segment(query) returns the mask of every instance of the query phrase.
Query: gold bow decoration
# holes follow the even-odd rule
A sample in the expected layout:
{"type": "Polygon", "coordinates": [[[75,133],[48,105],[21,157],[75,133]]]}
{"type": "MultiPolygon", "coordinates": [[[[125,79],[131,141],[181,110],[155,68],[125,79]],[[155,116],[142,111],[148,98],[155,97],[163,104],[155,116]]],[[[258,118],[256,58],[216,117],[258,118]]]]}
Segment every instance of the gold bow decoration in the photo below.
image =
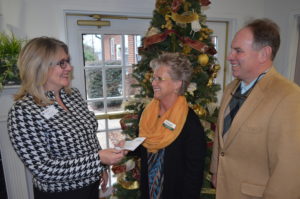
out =
{"type": "Polygon", "coordinates": [[[133,181],[128,181],[127,179],[127,175],[124,171],[124,173],[120,173],[117,178],[117,182],[124,188],[129,190],[138,189],[139,187],[139,182],[137,180],[133,181]]]}
{"type": "Polygon", "coordinates": [[[165,40],[169,35],[174,34],[177,36],[177,37],[183,44],[188,46],[192,48],[201,52],[210,53],[208,54],[214,53],[217,51],[214,49],[209,48],[206,44],[198,40],[193,40],[188,37],[180,37],[178,33],[174,30],[166,30],[165,32],[161,33],[155,34],[151,36],[144,38],[143,42],[144,46],[144,48],[146,48],[156,43],[159,43],[165,40]]]}

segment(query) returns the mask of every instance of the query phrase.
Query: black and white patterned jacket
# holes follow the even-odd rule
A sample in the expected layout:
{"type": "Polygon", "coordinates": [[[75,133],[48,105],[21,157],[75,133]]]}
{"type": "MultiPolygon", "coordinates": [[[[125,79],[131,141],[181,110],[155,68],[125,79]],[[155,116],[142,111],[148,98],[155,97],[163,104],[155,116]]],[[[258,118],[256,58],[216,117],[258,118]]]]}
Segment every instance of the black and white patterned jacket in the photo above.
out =
{"type": "MultiPolygon", "coordinates": [[[[12,144],[18,155],[33,175],[33,183],[35,187],[43,191],[52,192],[66,191],[81,188],[99,180],[100,174],[104,168],[100,163],[98,152],[101,148],[96,135],[98,124],[94,114],[89,111],[85,102],[77,89],[72,88],[72,92],[69,96],[62,88],[60,92],[61,99],[69,111],[66,111],[58,105],[56,100],[54,104],[46,106],[40,106],[35,103],[31,95],[26,96],[14,104],[11,109],[8,116],[8,130],[12,144]]],[[[47,96],[51,99],[55,98],[53,92],[47,92],[47,96]]]]}

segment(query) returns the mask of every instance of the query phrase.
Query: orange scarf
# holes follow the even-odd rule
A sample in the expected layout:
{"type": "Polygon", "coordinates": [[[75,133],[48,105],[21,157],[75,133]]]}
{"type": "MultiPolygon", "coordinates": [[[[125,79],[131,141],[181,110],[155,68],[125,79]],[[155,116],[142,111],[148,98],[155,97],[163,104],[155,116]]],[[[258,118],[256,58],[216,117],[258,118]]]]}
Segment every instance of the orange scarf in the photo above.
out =
{"type": "Polygon", "coordinates": [[[160,149],[164,148],[172,143],[178,136],[182,130],[185,123],[188,112],[188,105],[186,100],[184,96],[179,96],[174,105],[166,112],[160,117],[158,117],[160,109],[160,103],[158,99],[153,99],[146,107],[143,112],[139,124],[139,137],[147,137],[143,143],[143,147],[147,148],[148,152],[155,153],[160,149]],[[172,128],[173,124],[177,125],[173,130],[172,128]],[[167,121],[172,123],[166,125],[167,121]]]}

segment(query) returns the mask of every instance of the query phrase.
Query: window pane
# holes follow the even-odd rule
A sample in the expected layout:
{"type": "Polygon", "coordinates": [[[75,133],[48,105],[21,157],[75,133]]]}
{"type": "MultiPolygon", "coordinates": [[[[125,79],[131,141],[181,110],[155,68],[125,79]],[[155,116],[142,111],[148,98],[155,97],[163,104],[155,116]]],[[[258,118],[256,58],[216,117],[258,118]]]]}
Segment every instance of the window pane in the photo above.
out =
{"type": "Polygon", "coordinates": [[[104,35],[103,40],[104,38],[104,51],[105,65],[121,65],[122,61],[122,39],[121,35],[104,35]]]}
{"type": "Polygon", "coordinates": [[[104,149],[108,148],[107,141],[106,142],[107,136],[105,132],[100,132],[96,134],[98,135],[97,136],[100,143],[101,148],[104,149]]]}
{"type": "Polygon", "coordinates": [[[120,141],[125,139],[125,137],[121,132],[121,130],[112,130],[114,131],[110,131],[108,135],[109,137],[110,148],[111,147],[115,147],[120,141]]]}
{"type": "Polygon", "coordinates": [[[102,74],[102,70],[101,68],[99,69],[86,69],[85,72],[86,90],[87,95],[87,99],[92,99],[99,98],[103,97],[103,89],[102,74]]]}
{"type": "Polygon", "coordinates": [[[111,131],[110,131],[106,134],[105,132],[99,132],[97,133],[97,137],[99,141],[100,145],[102,148],[103,149],[116,147],[114,146],[120,142],[120,141],[125,139],[125,137],[121,132],[121,130],[113,130],[111,131]],[[108,134],[108,141],[108,145],[107,142],[107,136],[108,134]]]}
{"type": "Polygon", "coordinates": [[[123,110],[122,105],[123,100],[111,100],[107,102],[107,112],[109,113],[114,112],[118,112],[123,110]]]}
{"type": "Polygon", "coordinates": [[[108,125],[109,129],[117,129],[121,128],[120,123],[120,119],[112,119],[108,120],[108,125]]]}
{"type": "Polygon", "coordinates": [[[93,111],[96,115],[101,114],[105,113],[104,112],[104,105],[102,101],[98,101],[94,102],[89,102],[87,103],[88,105],[89,110],[93,111]]]}
{"type": "Polygon", "coordinates": [[[98,131],[102,131],[106,130],[106,126],[105,119],[101,119],[97,120],[98,122],[98,131]]]}
{"type": "MultiPolygon", "coordinates": [[[[217,51],[217,53],[219,49],[218,48],[218,37],[216,36],[212,36],[211,39],[212,43],[214,44],[215,48],[217,51]]],[[[217,57],[217,54],[213,55],[216,57],[217,57]]]]}
{"type": "Polygon", "coordinates": [[[141,36],[139,35],[124,35],[125,42],[125,65],[137,64],[137,61],[138,63],[140,56],[139,58],[138,51],[138,47],[140,47],[141,43],[141,36]]]}
{"type": "Polygon", "coordinates": [[[125,76],[125,80],[124,91],[125,93],[123,94],[127,97],[131,96],[138,93],[139,92],[139,88],[133,88],[132,86],[133,84],[137,84],[138,82],[134,79],[132,75],[132,70],[133,72],[132,66],[128,66],[126,69],[125,76]]]}
{"type": "Polygon", "coordinates": [[[82,35],[83,39],[83,45],[84,61],[84,65],[87,66],[103,65],[102,58],[102,52],[101,35],[97,34],[84,34],[82,35]]]}
{"type": "Polygon", "coordinates": [[[108,97],[113,97],[122,96],[123,92],[122,91],[122,69],[120,68],[111,68],[106,70],[106,74],[107,94],[108,97]]]}

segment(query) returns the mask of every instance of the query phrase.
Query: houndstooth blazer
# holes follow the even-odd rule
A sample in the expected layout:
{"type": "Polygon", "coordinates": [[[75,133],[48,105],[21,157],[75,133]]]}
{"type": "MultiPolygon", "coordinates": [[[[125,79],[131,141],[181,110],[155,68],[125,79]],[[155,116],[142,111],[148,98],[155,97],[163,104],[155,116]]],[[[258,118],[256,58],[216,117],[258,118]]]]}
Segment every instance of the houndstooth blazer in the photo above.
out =
{"type": "MultiPolygon", "coordinates": [[[[94,114],[89,111],[85,102],[77,89],[72,88],[72,94],[67,94],[63,88],[60,92],[61,99],[69,111],[66,111],[59,106],[55,100],[52,105],[42,106],[36,104],[31,95],[27,95],[13,105],[8,115],[8,131],[13,146],[18,155],[25,165],[32,173],[34,186],[40,190],[47,192],[57,192],[77,189],[86,186],[99,180],[101,171],[104,167],[100,162],[98,152],[101,148],[96,136],[96,132],[98,124],[94,114]]],[[[45,94],[51,99],[55,99],[53,91],[45,94]]]]}

